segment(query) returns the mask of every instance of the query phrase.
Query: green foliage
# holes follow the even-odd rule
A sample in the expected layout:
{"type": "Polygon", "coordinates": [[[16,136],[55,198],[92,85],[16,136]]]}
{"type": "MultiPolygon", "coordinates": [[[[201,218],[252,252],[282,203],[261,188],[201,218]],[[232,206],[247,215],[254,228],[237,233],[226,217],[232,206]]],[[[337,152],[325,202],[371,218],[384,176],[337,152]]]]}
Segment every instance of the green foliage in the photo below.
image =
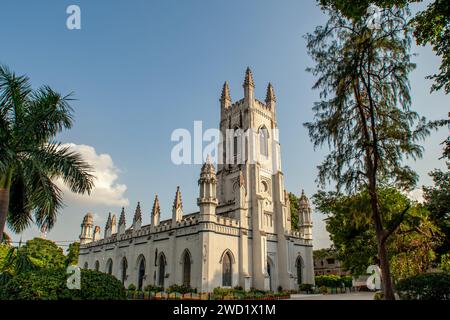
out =
{"type": "Polygon", "coordinates": [[[438,267],[445,272],[450,273],[450,253],[449,253],[441,256],[441,259],[439,264],[438,267]]]}
{"type": "Polygon", "coordinates": [[[175,284],[171,286],[167,289],[168,294],[169,293],[173,293],[175,292],[183,294],[194,292],[195,291],[191,288],[183,285],[177,285],[175,284]]]}
{"type": "Polygon", "coordinates": [[[76,265],[78,264],[79,248],[80,244],[79,242],[75,242],[70,244],[67,250],[67,253],[65,265],[68,266],[72,265],[76,265]]]}
{"type": "Polygon", "coordinates": [[[120,281],[110,275],[90,270],[81,270],[81,290],[72,290],[68,289],[66,284],[67,276],[65,269],[41,269],[41,270],[22,273],[15,276],[5,285],[0,288],[0,299],[9,300],[55,300],[59,299],[82,300],[121,300],[126,298],[126,293],[124,288],[120,281]]]}
{"type": "MultiPolygon", "coordinates": [[[[393,266],[393,276],[398,279],[423,272],[430,266],[434,259],[434,249],[439,243],[440,233],[438,229],[429,218],[430,213],[424,208],[411,202],[407,197],[394,188],[386,187],[378,189],[380,211],[383,219],[384,227],[387,229],[394,224],[401,221],[399,226],[388,241],[388,255],[393,266]]],[[[349,269],[354,276],[365,274],[367,266],[378,263],[378,254],[375,231],[371,219],[370,197],[367,190],[350,196],[346,196],[332,192],[319,192],[312,198],[317,210],[327,215],[326,226],[328,232],[336,250],[336,258],[342,262],[344,268],[349,269]]]]}
{"type": "Polygon", "coordinates": [[[63,206],[61,190],[55,185],[55,180],[59,178],[67,185],[72,192],[81,193],[89,193],[93,186],[93,177],[90,173],[92,168],[84,161],[79,153],[74,152],[55,141],[56,135],[65,129],[71,128],[73,121],[72,109],[69,104],[71,100],[70,95],[64,96],[45,86],[33,91],[28,77],[17,75],[6,67],[0,65],[0,187],[9,194],[9,207],[0,205],[1,210],[0,215],[2,227],[6,217],[9,227],[16,232],[21,232],[32,223],[50,230],[55,223],[57,212],[63,206]],[[5,207],[7,212],[2,212],[5,207]]]}
{"type": "Polygon", "coordinates": [[[379,292],[376,292],[374,296],[374,300],[384,300],[384,295],[382,291],[377,291],[379,292]]]}
{"type": "Polygon", "coordinates": [[[303,292],[307,292],[308,293],[313,291],[313,285],[311,284],[305,284],[303,283],[299,285],[299,291],[303,292]]]}
{"type": "Polygon", "coordinates": [[[447,0],[436,0],[430,4],[425,11],[419,13],[412,21],[415,28],[414,35],[418,45],[424,46],[428,44],[432,46],[433,51],[442,58],[442,62],[439,68],[439,73],[426,78],[432,79],[435,81],[431,89],[433,91],[437,91],[441,89],[445,90],[446,94],[450,93],[450,10],[450,6],[447,0]]]}
{"type": "Polygon", "coordinates": [[[38,238],[34,238],[34,239],[27,241],[25,245],[19,248],[19,253],[20,252],[28,256],[33,263],[37,266],[43,268],[61,268],[65,267],[66,258],[63,253],[63,250],[59,247],[52,241],[44,239],[38,238]]]}
{"type": "Polygon", "coordinates": [[[314,260],[318,259],[335,258],[337,257],[335,249],[331,248],[322,248],[324,249],[314,250],[313,253],[313,258],[314,260]]]}
{"type": "Polygon", "coordinates": [[[164,288],[160,286],[148,285],[144,288],[145,293],[146,292],[160,292],[164,291],[164,288]]]}
{"type": "Polygon", "coordinates": [[[129,283],[128,290],[131,291],[136,291],[137,288],[136,287],[132,282],[130,285],[129,283]]]}
{"type": "Polygon", "coordinates": [[[336,275],[318,275],[320,276],[315,276],[315,282],[316,286],[321,287],[323,286],[331,288],[350,287],[352,286],[352,278],[347,276],[343,277],[336,275]]]}
{"type": "Polygon", "coordinates": [[[360,19],[367,14],[368,9],[370,5],[375,5],[381,8],[388,7],[397,6],[404,7],[408,4],[412,2],[418,2],[422,0],[360,0],[356,1],[352,0],[318,0],[318,1],[322,7],[335,10],[339,10],[343,15],[350,19],[356,20],[360,19]]]}
{"type": "Polygon", "coordinates": [[[298,217],[299,203],[299,199],[295,194],[291,193],[289,193],[290,206],[291,218],[291,228],[294,230],[299,230],[298,223],[299,215],[298,217]]]}
{"type": "Polygon", "coordinates": [[[405,300],[450,300],[450,274],[446,273],[425,273],[408,278],[400,280],[396,286],[397,291],[400,297],[405,300]]]}
{"type": "Polygon", "coordinates": [[[450,252],[450,218],[449,214],[450,202],[450,171],[444,172],[440,170],[435,170],[430,173],[435,185],[431,187],[423,187],[425,203],[425,207],[431,212],[430,218],[440,229],[445,236],[440,246],[435,250],[439,254],[446,254],[450,252]]]}

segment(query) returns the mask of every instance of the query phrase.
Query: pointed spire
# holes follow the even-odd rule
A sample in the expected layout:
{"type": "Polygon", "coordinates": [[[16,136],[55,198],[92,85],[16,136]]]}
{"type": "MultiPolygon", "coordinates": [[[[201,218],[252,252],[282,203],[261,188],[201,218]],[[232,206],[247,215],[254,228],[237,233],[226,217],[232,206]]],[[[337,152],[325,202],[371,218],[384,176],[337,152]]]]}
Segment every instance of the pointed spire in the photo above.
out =
{"type": "Polygon", "coordinates": [[[119,220],[119,225],[124,225],[126,224],[125,211],[123,206],[122,209],[119,220]]]}
{"type": "Polygon", "coordinates": [[[152,212],[152,216],[155,216],[160,214],[160,207],[158,197],[158,195],[155,195],[154,203],[153,205],[152,212]]]}
{"type": "Polygon", "coordinates": [[[177,209],[182,207],[182,202],[180,188],[181,187],[177,186],[177,189],[173,205],[174,210],[175,209],[177,209]]]}
{"type": "Polygon", "coordinates": [[[254,87],[254,82],[252,72],[250,68],[248,67],[247,66],[245,77],[244,83],[244,87],[246,86],[250,86],[254,87]]]}
{"type": "Polygon", "coordinates": [[[224,83],[221,95],[221,101],[223,102],[227,101],[231,101],[230,90],[229,91],[229,86],[227,81],[224,82],[226,83],[224,83]]]}
{"type": "Polygon", "coordinates": [[[140,206],[140,202],[138,202],[135,212],[133,221],[135,222],[141,220],[142,220],[141,210],[140,206]]]}
{"type": "Polygon", "coordinates": [[[266,103],[272,102],[276,102],[276,97],[274,91],[274,89],[271,83],[269,83],[267,89],[266,100],[265,98],[266,103]]]}
{"type": "Polygon", "coordinates": [[[106,224],[105,230],[111,228],[112,224],[112,220],[111,213],[110,211],[109,213],[106,224]]]}

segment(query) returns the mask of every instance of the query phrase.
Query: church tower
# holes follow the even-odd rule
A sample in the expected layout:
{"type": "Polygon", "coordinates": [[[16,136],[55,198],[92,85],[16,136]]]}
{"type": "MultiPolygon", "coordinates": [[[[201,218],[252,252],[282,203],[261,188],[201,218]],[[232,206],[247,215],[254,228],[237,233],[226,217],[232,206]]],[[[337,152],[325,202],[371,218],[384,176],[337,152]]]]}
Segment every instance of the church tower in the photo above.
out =
{"type": "Polygon", "coordinates": [[[234,211],[234,218],[239,219],[242,225],[248,226],[252,231],[252,270],[248,270],[252,279],[252,286],[262,288],[270,289],[269,274],[275,267],[280,268],[280,274],[287,275],[280,278],[280,285],[285,288],[289,287],[287,259],[287,242],[285,233],[290,231],[290,209],[285,200],[284,177],[281,170],[280,147],[276,117],[276,101],[275,92],[272,84],[268,84],[265,102],[256,99],[254,94],[255,84],[252,71],[247,67],[243,84],[244,98],[231,104],[228,82],[224,85],[221,98],[221,112],[220,129],[223,137],[220,143],[222,157],[219,161],[217,174],[218,184],[218,200],[220,208],[229,204],[241,209],[234,211]],[[276,234],[278,246],[277,257],[267,257],[267,239],[269,234],[276,234]]]}

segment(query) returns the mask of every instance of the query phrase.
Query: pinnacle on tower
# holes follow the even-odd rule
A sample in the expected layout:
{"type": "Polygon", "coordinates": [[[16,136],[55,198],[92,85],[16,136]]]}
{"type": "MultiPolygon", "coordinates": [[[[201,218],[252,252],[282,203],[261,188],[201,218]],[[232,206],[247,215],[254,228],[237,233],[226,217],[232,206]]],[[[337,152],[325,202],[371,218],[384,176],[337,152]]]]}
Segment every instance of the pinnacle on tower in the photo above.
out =
{"type": "Polygon", "coordinates": [[[252,72],[250,68],[248,67],[247,66],[245,77],[244,83],[244,87],[246,86],[250,86],[254,87],[254,82],[252,72]]]}
{"type": "Polygon", "coordinates": [[[124,225],[126,224],[125,211],[123,206],[122,209],[119,220],[119,227],[120,225],[124,225]]]}
{"type": "Polygon", "coordinates": [[[133,221],[135,222],[139,220],[142,220],[141,210],[140,206],[140,202],[138,202],[135,212],[135,213],[133,221]]]}
{"type": "Polygon", "coordinates": [[[266,97],[265,102],[267,103],[272,102],[276,102],[276,97],[274,91],[274,89],[271,83],[269,83],[267,89],[266,97]]]}
{"type": "Polygon", "coordinates": [[[111,228],[112,223],[111,212],[109,212],[109,213],[106,224],[105,230],[111,228]]]}
{"type": "Polygon", "coordinates": [[[181,187],[177,186],[177,189],[173,205],[174,210],[175,209],[182,208],[182,202],[180,188],[181,187]]]}
{"type": "Polygon", "coordinates": [[[223,102],[227,101],[231,101],[230,92],[229,86],[227,81],[225,81],[225,82],[222,89],[221,97],[221,101],[223,102]]]}
{"type": "Polygon", "coordinates": [[[158,195],[155,195],[154,203],[153,205],[152,212],[152,216],[156,216],[160,214],[160,207],[158,197],[158,195]]]}

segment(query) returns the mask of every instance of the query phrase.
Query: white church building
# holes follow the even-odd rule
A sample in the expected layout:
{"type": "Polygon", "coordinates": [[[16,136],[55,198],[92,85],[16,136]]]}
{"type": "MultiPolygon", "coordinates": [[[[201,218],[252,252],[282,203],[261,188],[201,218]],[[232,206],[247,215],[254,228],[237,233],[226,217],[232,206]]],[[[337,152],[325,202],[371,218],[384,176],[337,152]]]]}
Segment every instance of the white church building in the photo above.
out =
{"type": "Polygon", "coordinates": [[[228,84],[224,84],[220,101],[221,118],[220,130],[225,137],[227,131],[236,132],[231,139],[221,139],[217,170],[209,159],[202,167],[199,178],[198,212],[183,214],[181,191],[177,188],[172,210],[172,219],[160,221],[161,211],[157,195],[150,216],[150,224],[144,224],[147,216],[142,214],[139,202],[135,211],[132,227],[126,228],[124,207],[117,223],[115,215],[109,214],[103,239],[100,234],[100,226],[94,226],[93,215],[89,213],[85,216],[81,225],[79,266],[111,274],[121,280],[127,288],[131,283],[141,290],[148,285],[167,287],[175,284],[189,286],[201,292],[210,292],[217,287],[241,287],[248,291],[252,288],[271,291],[297,289],[300,283],[314,283],[311,208],[303,192],[300,198],[298,231],[292,229],[289,197],[284,185],[284,176],[282,172],[276,113],[276,99],[272,85],[268,85],[265,103],[254,98],[254,84],[252,72],[247,69],[243,86],[244,98],[233,103],[231,99],[228,84]]]}

